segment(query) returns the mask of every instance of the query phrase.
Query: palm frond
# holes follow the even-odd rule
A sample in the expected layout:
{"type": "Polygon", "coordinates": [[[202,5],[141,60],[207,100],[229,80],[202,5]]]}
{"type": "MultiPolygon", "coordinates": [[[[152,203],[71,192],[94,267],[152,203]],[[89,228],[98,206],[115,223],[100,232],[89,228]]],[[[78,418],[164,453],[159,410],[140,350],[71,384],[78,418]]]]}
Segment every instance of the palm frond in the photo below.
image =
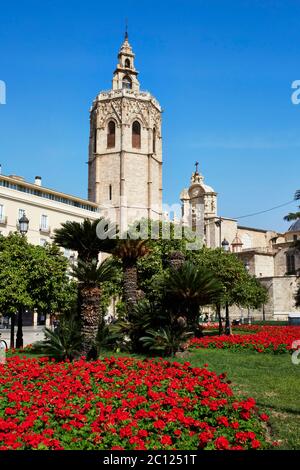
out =
{"type": "Polygon", "coordinates": [[[297,213],[290,213],[286,216],[284,218],[285,221],[292,221],[296,220],[300,218],[300,212],[295,212],[297,213]]]}
{"type": "Polygon", "coordinates": [[[117,272],[116,267],[114,263],[112,258],[108,258],[99,265],[96,259],[88,263],[79,260],[77,266],[73,268],[72,274],[80,283],[96,285],[100,285],[105,282],[110,281],[116,276],[117,272]]]}
{"type": "Polygon", "coordinates": [[[150,251],[147,240],[143,240],[139,239],[136,240],[132,239],[127,239],[123,240],[119,240],[116,247],[114,251],[114,255],[118,258],[122,260],[126,264],[134,264],[138,259],[143,257],[147,255],[150,251]]]}
{"type": "Polygon", "coordinates": [[[109,253],[114,249],[116,242],[115,226],[114,228],[109,221],[102,217],[93,221],[86,219],[81,223],[73,221],[68,221],[62,224],[62,227],[54,231],[54,242],[61,247],[72,250],[77,252],[80,259],[88,261],[97,258],[100,251],[109,253]],[[107,227],[107,230],[105,234],[106,238],[104,239],[99,238],[97,231],[99,224],[103,227],[107,227]]]}
{"type": "Polygon", "coordinates": [[[78,323],[75,321],[63,321],[61,325],[54,331],[48,328],[44,328],[45,340],[33,344],[33,350],[34,352],[60,360],[70,359],[71,360],[80,355],[81,341],[81,337],[78,323]]]}

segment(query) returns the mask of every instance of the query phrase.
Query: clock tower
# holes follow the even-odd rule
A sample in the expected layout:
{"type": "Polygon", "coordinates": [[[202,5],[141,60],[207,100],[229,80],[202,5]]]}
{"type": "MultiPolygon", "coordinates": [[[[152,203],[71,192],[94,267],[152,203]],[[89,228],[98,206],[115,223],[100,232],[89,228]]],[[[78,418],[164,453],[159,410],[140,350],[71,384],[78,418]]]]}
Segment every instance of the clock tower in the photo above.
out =
{"type": "Polygon", "coordinates": [[[182,191],[180,197],[182,204],[182,212],[183,224],[190,227],[195,231],[206,241],[207,235],[206,226],[210,220],[214,220],[217,215],[217,193],[209,186],[204,183],[204,177],[199,173],[198,168],[199,163],[196,161],[195,168],[195,172],[192,173],[190,187],[182,191]]]}
{"type": "Polygon", "coordinates": [[[124,41],[119,52],[117,65],[113,74],[112,89],[98,94],[93,103],[90,112],[89,166],[88,199],[99,204],[102,214],[118,224],[120,231],[126,230],[128,225],[143,218],[157,220],[161,218],[162,212],[162,150],[161,117],[162,111],[159,103],[149,92],[141,91],[138,76],[138,72],[135,67],[135,57],[126,32],[124,41]]]}

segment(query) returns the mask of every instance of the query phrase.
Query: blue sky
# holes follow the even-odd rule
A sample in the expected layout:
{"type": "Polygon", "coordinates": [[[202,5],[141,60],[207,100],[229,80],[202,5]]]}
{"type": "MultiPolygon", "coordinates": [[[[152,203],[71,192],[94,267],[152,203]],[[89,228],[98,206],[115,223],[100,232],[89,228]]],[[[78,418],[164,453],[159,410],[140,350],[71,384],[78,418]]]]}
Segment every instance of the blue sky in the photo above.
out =
{"type": "MultiPolygon", "coordinates": [[[[83,1],[34,0],[7,2],[0,0],[1,27],[0,32],[0,78],[7,84],[7,105],[0,105],[0,160],[4,174],[19,174],[30,180],[41,174],[45,186],[85,197],[87,193],[87,151],[89,127],[89,108],[93,99],[100,90],[109,89],[124,31],[125,18],[128,17],[130,42],[134,49],[141,87],[152,92],[163,106],[164,168],[164,202],[177,203],[182,188],[188,185],[194,162],[198,160],[206,182],[219,193],[219,209],[222,216],[235,217],[271,208],[292,200],[295,190],[300,188],[300,105],[296,106],[291,103],[291,83],[300,78],[300,2],[295,0],[200,0],[134,1],[128,0],[109,2],[89,0],[83,1]]],[[[293,204],[255,217],[241,219],[240,224],[284,231],[289,225],[281,220],[285,213],[297,207],[293,204]]]]}

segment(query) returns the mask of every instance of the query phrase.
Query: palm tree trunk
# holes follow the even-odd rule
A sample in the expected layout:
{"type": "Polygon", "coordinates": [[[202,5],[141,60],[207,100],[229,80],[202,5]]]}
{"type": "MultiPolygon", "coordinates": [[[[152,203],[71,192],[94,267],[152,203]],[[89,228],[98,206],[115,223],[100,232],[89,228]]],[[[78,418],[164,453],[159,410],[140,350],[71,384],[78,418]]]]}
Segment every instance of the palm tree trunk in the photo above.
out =
{"type": "Polygon", "coordinates": [[[101,292],[99,287],[95,286],[85,286],[80,289],[81,306],[80,311],[81,322],[82,338],[82,353],[89,359],[96,359],[97,355],[96,341],[100,322],[100,296],[101,292]]]}
{"type": "Polygon", "coordinates": [[[126,265],[124,268],[124,277],[123,292],[125,303],[126,303],[127,313],[130,316],[131,311],[135,306],[137,302],[137,265],[126,265]]]}

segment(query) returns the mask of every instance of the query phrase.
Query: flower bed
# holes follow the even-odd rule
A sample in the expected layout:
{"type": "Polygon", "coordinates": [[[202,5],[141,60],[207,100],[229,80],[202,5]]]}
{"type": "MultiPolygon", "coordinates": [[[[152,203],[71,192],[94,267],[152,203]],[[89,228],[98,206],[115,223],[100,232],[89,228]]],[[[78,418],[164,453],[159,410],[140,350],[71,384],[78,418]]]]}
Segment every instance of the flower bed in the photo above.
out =
{"type": "Polygon", "coordinates": [[[87,362],[82,359],[72,363],[66,362],[56,363],[47,359],[31,359],[15,356],[8,358],[7,365],[0,365],[0,449],[49,449],[53,450],[70,449],[176,449],[180,450],[211,449],[224,450],[261,449],[267,447],[264,436],[266,415],[257,416],[255,401],[251,398],[242,401],[235,398],[224,373],[219,376],[205,368],[192,368],[189,363],[182,364],[160,360],[137,360],[130,358],[108,358],[101,361],[87,362]]]}
{"type": "Polygon", "coordinates": [[[298,340],[300,341],[300,327],[294,326],[240,326],[236,329],[245,332],[249,331],[249,334],[234,334],[230,336],[225,335],[217,336],[209,336],[201,338],[193,338],[190,343],[192,347],[201,348],[209,348],[238,350],[250,349],[262,353],[268,352],[277,353],[284,353],[294,350],[293,343],[298,340]]]}

